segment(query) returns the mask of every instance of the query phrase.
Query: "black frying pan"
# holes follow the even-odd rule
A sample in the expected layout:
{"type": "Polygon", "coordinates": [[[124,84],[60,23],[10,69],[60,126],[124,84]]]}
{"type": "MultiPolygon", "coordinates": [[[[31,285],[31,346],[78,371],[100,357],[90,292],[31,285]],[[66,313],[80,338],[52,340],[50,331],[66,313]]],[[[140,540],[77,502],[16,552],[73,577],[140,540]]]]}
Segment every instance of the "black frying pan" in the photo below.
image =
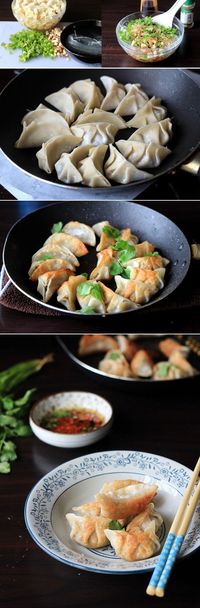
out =
{"type": "MultiPolygon", "coordinates": [[[[155,244],[161,254],[171,260],[166,272],[165,287],[147,304],[128,313],[139,312],[143,309],[164,298],[174,291],[183,280],[188,270],[190,262],[190,247],[185,237],[178,227],[170,220],[158,212],[135,203],[123,202],[112,202],[98,202],[60,202],[41,208],[19,220],[11,229],[5,242],[3,256],[7,273],[16,287],[28,297],[42,305],[41,297],[37,294],[36,285],[31,283],[28,279],[28,270],[30,266],[32,255],[39,249],[50,234],[51,226],[59,221],[67,222],[75,219],[91,226],[95,223],[106,219],[113,225],[119,228],[129,226],[138,237],[140,241],[147,240],[155,244]]],[[[81,266],[78,272],[90,272],[96,266],[96,251],[93,247],[89,254],[80,259],[81,266]]],[[[85,316],[77,312],[70,312],[57,302],[55,296],[49,303],[44,305],[71,315],[85,316]]],[[[113,285],[108,284],[115,289],[113,280],[113,285]]],[[[92,317],[97,315],[86,315],[92,317]]]]}
{"type": "MultiPolygon", "coordinates": [[[[65,189],[69,187],[58,180],[55,171],[49,175],[39,169],[34,149],[19,150],[14,148],[14,144],[21,132],[21,120],[27,110],[36,108],[39,103],[44,102],[44,97],[64,86],[68,86],[76,80],[90,77],[103,89],[100,79],[101,74],[106,74],[115,78],[122,83],[139,82],[150,97],[154,95],[162,98],[163,102],[167,107],[169,116],[173,118],[173,129],[174,135],[170,145],[172,153],[159,167],[151,172],[153,180],[173,170],[187,160],[198,147],[200,143],[200,88],[188,75],[181,70],[175,69],[149,68],[104,70],[91,68],[89,71],[84,69],[69,70],[26,70],[9,83],[2,93],[0,102],[1,130],[1,143],[3,152],[14,164],[27,173],[50,184],[58,185],[65,189]]],[[[112,183],[116,193],[123,190],[132,184],[120,185],[112,183]]],[[[73,187],[80,190],[87,196],[88,187],[80,186],[73,187]]],[[[105,195],[106,188],[94,188],[93,192],[97,191],[105,195]]],[[[132,183],[134,185],[150,182],[148,179],[132,183]]],[[[120,130],[117,135],[117,139],[124,137],[120,130]]]]}

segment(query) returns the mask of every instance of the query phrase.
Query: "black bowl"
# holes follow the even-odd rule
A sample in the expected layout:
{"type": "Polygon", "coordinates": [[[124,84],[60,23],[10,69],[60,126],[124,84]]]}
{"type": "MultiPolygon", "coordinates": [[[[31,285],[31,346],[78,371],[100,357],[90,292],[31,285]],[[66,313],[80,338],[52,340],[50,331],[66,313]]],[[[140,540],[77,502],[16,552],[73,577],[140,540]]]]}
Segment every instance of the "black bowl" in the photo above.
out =
{"type": "Polygon", "coordinates": [[[80,60],[89,62],[93,63],[101,60],[101,21],[95,20],[83,20],[74,22],[64,28],[61,35],[61,41],[64,47],[71,53],[80,60]]]}

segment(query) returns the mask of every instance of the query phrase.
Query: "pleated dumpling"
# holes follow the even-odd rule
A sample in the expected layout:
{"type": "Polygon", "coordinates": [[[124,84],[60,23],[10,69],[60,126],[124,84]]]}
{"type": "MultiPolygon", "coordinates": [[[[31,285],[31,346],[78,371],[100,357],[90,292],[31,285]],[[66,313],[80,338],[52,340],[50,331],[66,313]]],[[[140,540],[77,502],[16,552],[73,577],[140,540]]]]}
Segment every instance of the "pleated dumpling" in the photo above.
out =
{"type": "Polygon", "coordinates": [[[135,181],[148,179],[152,176],[148,173],[138,169],[123,157],[121,153],[110,143],[109,149],[110,147],[110,153],[109,157],[106,162],[104,167],[105,173],[108,178],[109,179],[118,183],[125,184],[135,181]]]}
{"type": "MultiPolygon", "coordinates": [[[[78,352],[80,356],[84,356],[96,353],[109,351],[111,349],[119,347],[116,340],[110,336],[106,335],[96,334],[93,335],[85,334],[80,339],[78,352]]],[[[85,503],[90,505],[92,503],[85,503]]],[[[95,505],[98,503],[94,503],[95,505]]],[[[74,509],[77,510],[79,509],[74,509]]]]}
{"type": "Polygon", "coordinates": [[[45,245],[32,255],[32,263],[30,271],[31,273],[33,266],[36,267],[36,263],[38,265],[42,262],[48,259],[58,258],[68,261],[68,268],[72,270],[76,267],[80,265],[80,264],[77,258],[70,249],[65,246],[60,242],[59,245],[54,243],[53,245],[45,245]]]}
{"type": "Polygon", "coordinates": [[[80,100],[78,96],[74,91],[70,91],[65,87],[47,96],[45,100],[64,114],[67,121],[70,124],[75,121],[78,115],[84,111],[84,104],[80,100]]]}
{"type": "Polygon", "coordinates": [[[84,105],[84,109],[87,110],[95,108],[99,108],[103,100],[103,96],[98,86],[90,79],[86,79],[73,82],[68,89],[68,92],[72,91],[76,93],[76,94],[84,105]]]}
{"type": "Polygon", "coordinates": [[[133,530],[135,527],[139,527],[141,529],[145,531],[149,531],[148,530],[151,525],[153,521],[155,525],[155,532],[157,532],[161,526],[163,522],[163,519],[161,515],[155,508],[153,503],[149,503],[148,505],[142,512],[135,516],[131,520],[128,525],[126,529],[128,532],[133,530]]]}
{"type": "Polygon", "coordinates": [[[63,270],[68,270],[68,276],[70,276],[73,272],[72,270],[68,269],[68,261],[61,258],[62,259],[56,258],[52,259],[50,259],[45,261],[38,264],[37,261],[32,267],[32,271],[30,272],[29,270],[29,275],[30,280],[34,282],[37,281],[39,276],[49,271],[58,270],[65,269],[63,270]]]}
{"type": "Polygon", "coordinates": [[[16,141],[15,146],[17,148],[23,148],[40,147],[44,143],[45,143],[51,138],[55,136],[68,134],[70,132],[68,124],[62,114],[45,108],[46,109],[37,109],[33,111],[26,114],[22,121],[23,126],[23,130],[18,140],[16,141]]]}
{"type": "Polygon", "coordinates": [[[161,98],[156,98],[154,95],[136,114],[132,119],[127,122],[127,127],[133,127],[137,128],[160,121],[166,117],[167,111],[165,107],[161,103],[161,98]]]}
{"type": "MultiPolygon", "coordinates": [[[[124,297],[128,298],[137,304],[143,304],[148,303],[151,297],[156,294],[163,285],[163,281],[159,277],[158,273],[155,272],[153,277],[147,281],[142,280],[142,278],[126,279],[119,275],[115,276],[115,279],[117,287],[116,292],[124,297]]],[[[147,272],[154,272],[152,271],[144,271],[147,272]]],[[[131,270],[137,270],[136,268],[131,270]]]]}
{"type": "Polygon", "coordinates": [[[101,144],[105,144],[112,143],[114,140],[116,133],[119,129],[114,124],[110,124],[107,122],[104,123],[103,122],[99,123],[92,123],[76,125],[72,126],[71,129],[72,133],[80,139],[82,143],[80,144],[83,145],[90,144],[96,146],[101,144]]]}
{"type": "Polygon", "coordinates": [[[69,275],[67,271],[62,269],[60,270],[56,270],[47,272],[39,276],[38,281],[37,291],[41,294],[43,301],[43,302],[47,303],[63,282],[67,280],[69,275]]]}
{"type": "Polygon", "coordinates": [[[151,243],[147,241],[144,241],[135,245],[135,258],[140,257],[146,256],[149,254],[154,252],[155,248],[155,246],[151,243]]]}
{"type": "Polygon", "coordinates": [[[109,76],[102,76],[100,78],[106,90],[106,95],[102,102],[101,107],[101,109],[108,111],[115,110],[115,109],[119,104],[121,100],[125,97],[126,93],[125,87],[115,79],[109,76]]]}
{"type": "Polygon", "coordinates": [[[102,488],[95,498],[97,502],[101,505],[101,512],[103,516],[115,519],[123,518],[135,515],[143,511],[152,500],[156,494],[158,489],[156,484],[148,484],[134,480],[117,480],[104,484],[102,488]]]}
{"type": "Polygon", "coordinates": [[[56,163],[60,159],[61,154],[70,152],[77,146],[81,143],[81,136],[75,135],[70,132],[65,133],[67,134],[55,136],[50,139],[45,143],[42,144],[42,148],[35,154],[38,160],[39,167],[48,173],[52,172],[56,163]]]}
{"type": "Polygon", "coordinates": [[[76,125],[94,123],[108,123],[109,125],[113,125],[116,127],[116,131],[127,127],[127,124],[123,118],[112,113],[101,109],[95,108],[93,112],[86,112],[79,116],[75,123],[76,125]]]}
{"type": "Polygon", "coordinates": [[[109,544],[109,540],[105,535],[104,530],[108,527],[110,519],[100,516],[97,517],[90,515],[83,516],[72,513],[67,513],[66,518],[71,528],[70,538],[74,541],[84,546],[92,549],[96,549],[105,546],[109,544]]]}
{"type": "Polygon", "coordinates": [[[112,314],[117,313],[121,313],[126,311],[133,310],[139,307],[140,306],[136,304],[129,299],[115,293],[112,298],[108,306],[107,311],[108,313],[112,314]]]}
{"type": "Polygon", "coordinates": [[[160,543],[155,533],[154,528],[154,524],[151,524],[148,531],[142,531],[139,527],[129,532],[125,530],[114,530],[106,529],[105,534],[115,551],[117,556],[128,561],[135,561],[149,558],[159,551],[160,547],[160,543]]]}
{"type": "Polygon", "coordinates": [[[125,263],[124,266],[128,268],[140,268],[144,270],[155,270],[159,268],[164,268],[169,264],[169,260],[159,255],[151,256],[146,255],[148,256],[145,256],[134,258],[125,263]]]}
{"type": "Polygon", "coordinates": [[[109,247],[98,253],[97,258],[97,265],[92,271],[90,275],[90,279],[103,280],[110,280],[112,279],[112,275],[110,272],[110,267],[113,261],[115,260],[116,254],[111,247],[109,247]]]}
{"type": "Polygon", "coordinates": [[[118,105],[115,110],[115,113],[121,116],[129,116],[134,114],[147,103],[148,99],[149,99],[146,93],[142,89],[140,84],[128,84],[124,86],[126,90],[126,95],[118,105]]]}
{"type": "Polygon", "coordinates": [[[63,153],[60,158],[55,165],[56,172],[59,180],[67,184],[76,183],[80,183],[82,180],[82,176],[78,168],[79,162],[88,155],[91,145],[85,145],[83,146],[79,146],[73,150],[70,154],[66,153],[63,153]]]}
{"type": "Polygon", "coordinates": [[[96,313],[105,314],[106,312],[106,304],[104,291],[101,283],[94,280],[93,281],[89,280],[82,284],[77,287],[77,299],[82,310],[88,309],[96,313]]]}
{"type": "Polygon", "coordinates": [[[162,120],[137,129],[129,138],[129,140],[140,141],[146,144],[152,143],[162,145],[162,146],[166,145],[172,136],[172,122],[169,117],[162,120]]]}
{"type": "Polygon", "coordinates": [[[109,224],[108,220],[103,220],[105,221],[99,222],[97,223],[92,226],[93,229],[97,236],[100,238],[104,227],[107,226],[109,226],[109,224]]]}
{"type": "Polygon", "coordinates": [[[67,309],[67,310],[74,311],[76,310],[76,293],[78,285],[85,282],[87,278],[83,275],[76,275],[78,276],[73,276],[69,277],[69,279],[62,284],[58,290],[57,298],[58,302],[63,304],[67,309]]]}
{"type": "Polygon", "coordinates": [[[124,140],[120,140],[116,142],[117,149],[118,148],[123,156],[130,162],[137,167],[142,169],[145,168],[155,168],[159,166],[167,156],[171,153],[170,149],[165,146],[160,145],[152,143],[146,144],[142,142],[136,141],[124,140]]]}
{"type": "Polygon", "coordinates": [[[107,149],[107,145],[102,144],[95,147],[90,148],[89,152],[89,156],[85,158],[79,163],[78,168],[81,174],[82,178],[82,183],[87,186],[94,187],[110,187],[111,185],[110,183],[103,174],[103,165],[104,159],[107,149]]]}
{"type": "MultiPolygon", "coordinates": [[[[132,375],[130,367],[124,355],[120,351],[119,349],[111,349],[99,363],[99,369],[109,375],[121,377],[131,377],[132,375]]],[[[124,515],[121,516],[124,517],[124,515]]]]}
{"type": "Polygon", "coordinates": [[[85,245],[78,237],[69,235],[63,232],[58,232],[60,233],[55,233],[46,239],[44,246],[48,246],[50,248],[55,245],[62,248],[65,252],[65,249],[70,250],[75,256],[80,257],[84,256],[88,253],[88,249],[85,245]]]}
{"type": "Polygon", "coordinates": [[[33,110],[30,111],[26,113],[23,117],[20,124],[28,126],[29,125],[33,122],[37,123],[39,122],[40,124],[49,123],[50,119],[59,123],[65,125],[69,132],[69,126],[65,118],[61,112],[57,112],[53,110],[48,108],[44,105],[43,104],[39,104],[39,106],[33,110]]]}
{"type": "Polygon", "coordinates": [[[134,268],[129,266],[130,272],[130,278],[134,280],[138,280],[141,281],[147,285],[150,285],[150,287],[159,289],[163,288],[164,284],[164,280],[165,274],[166,271],[164,267],[161,267],[154,270],[148,269],[134,268]]]}
{"type": "Polygon", "coordinates": [[[72,236],[74,236],[78,237],[81,241],[87,245],[94,246],[96,245],[96,238],[94,230],[89,226],[85,224],[78,221],[71,221],[69,222],[63,226],[62,231],[63,232],[72,236]]]}

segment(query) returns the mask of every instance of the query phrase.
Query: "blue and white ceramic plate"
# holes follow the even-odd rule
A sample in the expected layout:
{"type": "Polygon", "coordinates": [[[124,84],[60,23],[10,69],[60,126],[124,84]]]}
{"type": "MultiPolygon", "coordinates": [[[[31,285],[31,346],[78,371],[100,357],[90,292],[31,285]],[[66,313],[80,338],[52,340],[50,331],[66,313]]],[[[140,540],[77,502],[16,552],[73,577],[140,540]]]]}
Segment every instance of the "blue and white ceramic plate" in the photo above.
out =
{"type": "MultiPolygon", "coordinates": [[[[25,522],[30,534],[39,547],[52,557],[66,564],[77,568],[96,572],[112,574],[125,574],[149,571],[154,568],[158,560],[158,556],[135,562],[130,562],[117,558],[113,550],[108,547],[96,550],[91,550],[77,544],[70,539],[70,529],[65,517],[66,513],[71,511],[73,506],[94,500],[94,496],[105,482],[117,479],[136,479],[148,483],[156,482],[159,488],[157,496],[154,502],[157,509],[161,512],[164,522],[161,532],[161,547],[165,539],[186,486],[191,476],[191,470],[176,462],[161,456],[141,452],[117,451],[99,452],[74,459],[61,465],[43,477],[34,487],[28,497],[25,506],[25,522]]],[[[180,554],[183,557],[195,551],[200,545],[200,504],[196,509],[180,554]]]]}

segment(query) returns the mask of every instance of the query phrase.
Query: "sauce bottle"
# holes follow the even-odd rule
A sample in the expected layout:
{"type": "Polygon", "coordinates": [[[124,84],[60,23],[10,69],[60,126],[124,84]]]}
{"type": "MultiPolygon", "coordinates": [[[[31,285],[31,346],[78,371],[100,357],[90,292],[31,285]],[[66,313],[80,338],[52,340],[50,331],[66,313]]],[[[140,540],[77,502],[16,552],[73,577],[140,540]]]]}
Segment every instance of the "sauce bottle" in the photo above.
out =
{"type": "Polygon", "coordinates": [[[186,0],[184,4],[182,5],[180,13],[180,19],[185,28],[192,28],[194,24],[194,14],[195,0],[193,3],[192,0],[186,0]]]}
{"type": "Polygon", "coordinates": [[[158,11],[158,1],[156,0],[141,0],[140,5],[140,12],[144,15],[146,15],[153,12],[158,11]]]}

